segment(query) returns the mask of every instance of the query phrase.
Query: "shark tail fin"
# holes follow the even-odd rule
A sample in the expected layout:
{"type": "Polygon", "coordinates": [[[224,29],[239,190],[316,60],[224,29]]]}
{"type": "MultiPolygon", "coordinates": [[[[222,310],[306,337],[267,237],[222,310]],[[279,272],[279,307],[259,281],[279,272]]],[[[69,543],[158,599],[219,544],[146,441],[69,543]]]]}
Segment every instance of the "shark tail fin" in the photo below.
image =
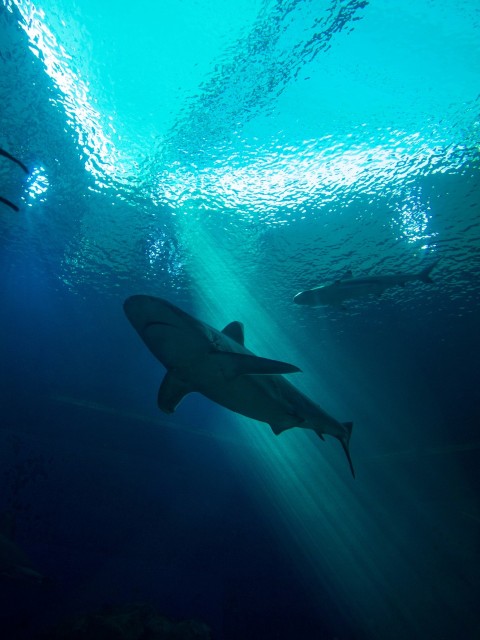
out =
{"type": "Polygon", "coordinates": [[[338,437],[339,440],[346,455],[350,468],[353,478],[355,478],[355,473],[350,453],[349,448],[349,443],[353,426],[353,422],[346,422],[342,424],[345,428],[345,433],[341,436],[338,437]]]}
{"type": "Polygon", "coordinates": [[[422,282],[427,283],[432,283],[433,281],[431,277],[430,278],[430,273],[437,264],[439,262],[439,258],[431,264],[426,267],[420,272],[418,277],[422,282]]]}

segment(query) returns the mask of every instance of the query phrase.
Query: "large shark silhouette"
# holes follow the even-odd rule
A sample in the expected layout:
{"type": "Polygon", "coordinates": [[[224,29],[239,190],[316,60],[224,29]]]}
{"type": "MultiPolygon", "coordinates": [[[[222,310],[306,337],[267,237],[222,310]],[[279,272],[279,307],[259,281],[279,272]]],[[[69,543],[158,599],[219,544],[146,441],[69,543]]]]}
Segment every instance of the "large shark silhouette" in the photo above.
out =
{"type": "Polygon", "coordinates": [[[345,452],[353,475],[354,471],[349,451],[349,443],[352,427],[352,422],[341,423],[329,415],[288,381],[281,374],[298,372],[299,368],[283,362],[258,357],[245,347],[243,325],[239,322],[232,322],[220,331],[196,319],[165,300],[144,295],[135,295],[125,300],[124,309],[129,320],[153,355],[166,367],[167,371],[158,393],[158,406],[163,412],[172,413],[184,396],[191,392],[199,392],[211,400],[237,413],[269,424],[275,435],[294,427],[310,428],[323,440],[323,434],[332,435],[340,441],[345,452]]]}
{"type": "Polygon", "coordinates": [[[15,525],[13,513],[4,513],[0,519],[0,577],[5,579],[37,584],[43,584],[45,580],[43,576],[33,568],[25,553],[14,540],[14,531],[15,525]]]}
{"type": "Polygon", "coordinates": [[[408,282],[420,281],[424,283],[429,283],[433,282],[429,274],[439,261],[437,260],[418,273],[411,274],[407,273],[388,275],[381,275],[358,278],[353,278],[352,271],[347,271],[341,279],[337,280],[332,284],[324,285],[298,293],[293,300],[296,304],[311,306],[327,305],[342,306],[345,300],[373,294],[379,296],[387,289],[396,286],[404,286],[408,282]]]}

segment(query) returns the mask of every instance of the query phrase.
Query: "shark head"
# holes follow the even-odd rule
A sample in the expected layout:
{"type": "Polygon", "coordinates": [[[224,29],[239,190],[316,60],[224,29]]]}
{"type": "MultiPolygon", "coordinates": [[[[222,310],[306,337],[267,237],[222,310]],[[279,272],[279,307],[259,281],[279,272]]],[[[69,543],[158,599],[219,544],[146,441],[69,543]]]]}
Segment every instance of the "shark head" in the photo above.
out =
{"type": "Polygon", "coordinates": [[[301,292],[294,296],[293,301],[296,304],[313,306],[316,302],[316,290],[307,290],[301,292]]]}
{"type": "Polygon", "coordinates": [[[183,362],[187,362],[200,353],[205,352],[208,348],[210,336],[205,325],[166,300],[146,295],[135,295],[126,299],[124,303],[124,310],[128,319],[149,349],[159,361],[169,368],[175,363],[179,365],[183,362]]]}
{"type": "Polygon", "coordinates": [[[162,299],[146,295],[135,295],[126,299],[124,303],[124,310],[128,319],[137,332],[141,335],[146,331],[150,325],[155,324],[170,326],[179,326],[181,323],[181,313],[179,309],[167,301],[162,299]]]}

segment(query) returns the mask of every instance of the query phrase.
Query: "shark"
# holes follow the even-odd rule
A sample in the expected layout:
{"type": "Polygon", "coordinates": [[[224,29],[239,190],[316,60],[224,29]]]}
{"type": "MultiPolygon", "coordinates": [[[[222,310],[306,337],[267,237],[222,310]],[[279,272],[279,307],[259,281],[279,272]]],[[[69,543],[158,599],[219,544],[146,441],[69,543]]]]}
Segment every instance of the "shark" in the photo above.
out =
{"type": "Polygon", "coordinates": [[[328,414],[316,403],[294,386],[284,375],[300,372],[299,368],[291,364],[258,356],[245,347],[243,323],[236,321],[231,322],[220,331],[190,315],[167,300],[147,295],[134,295],[124,300],[124,311],[131,324],[152,354],[158,359],[167,370],[158,392],[157,403],[161,411],[171,415],[187,394],[197,392],[214,402],[234,412],[255,420],[269,424],[274,434],[278,435],[288,429],[299,427],[312,430],[323,440],[325,433],[339,440],[346,455],[351,472],[355,476],[349,448],[353,422],[340,422],[328,414]]]}
{"type": "Polygon", "coordinates": [[[24,551],[14,540],[14,533],[15,523],[13,514],[9,512],[4,514],[0,519],[0,577],[12,581],[19,581],[25,583],[42,585],[45,581],[44,576],[34,569],[24,551]]]}
{"type": "Polygon", "coordinates": [[[399,286],[403,287],[409,282],[421,281],[426,284],[433,282],[429,274],[437,264],[438,259],[417,273],[400,273],[389,275],[377,275],[366,277],[354,278],[350,269],[342,277],[331,284],[322,285],[296,294],[293,299],[294,303],[301,305],[312,306],[330,305],[342,307],[345,300],[367,296],[372,294],[378,296],[382,295],[386,289],[399,286]]]}

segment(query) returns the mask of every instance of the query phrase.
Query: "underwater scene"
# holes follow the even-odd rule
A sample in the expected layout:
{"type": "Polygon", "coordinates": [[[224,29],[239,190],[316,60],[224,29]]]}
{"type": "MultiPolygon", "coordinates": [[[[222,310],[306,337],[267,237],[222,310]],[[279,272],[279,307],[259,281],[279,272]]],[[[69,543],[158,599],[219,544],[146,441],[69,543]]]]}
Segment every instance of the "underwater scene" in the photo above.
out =
{"type": "Polygon", "coordinates": [[[0,640],[444,640],[480,638],[480,370],[480,6],[477,0],[138,0],[0,0],[0,640]]]}

